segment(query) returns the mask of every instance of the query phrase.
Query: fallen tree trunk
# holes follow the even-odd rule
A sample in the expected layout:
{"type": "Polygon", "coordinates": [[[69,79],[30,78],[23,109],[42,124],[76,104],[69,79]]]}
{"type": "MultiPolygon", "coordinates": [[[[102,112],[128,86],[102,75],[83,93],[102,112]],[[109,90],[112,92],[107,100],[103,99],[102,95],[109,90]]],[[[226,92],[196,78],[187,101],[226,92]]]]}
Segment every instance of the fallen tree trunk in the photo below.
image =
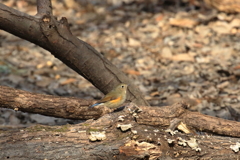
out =
{"type": "Polygon", "coordinates": [[[186,105],[180,103],[172,106],[158,107],[147,107],[141,106],[139,107],[132,103],[127,105],[123,111],[106,114],[112,111],[103,106],[90,109],[87,107],[92,104],[92,101],[80,100],[73,98],[66,98],[47,95],[35,94],[2,86],[0,89],[0,107],[15,109],[28,112],[67,118],[80,119],[100,118],[96,120],[89,120],[83,123],[75,125],[53,126],[48,126],[38,125],[25,128],[11,129],[3,126],[0,131],[0,159],[34,159],[38,157],[41,159],[88,159],[141,159],[172,158],[187,158],[196,159],[200,158],[207,159],[236,159],[239,155],[234,153],[233,149],[237,152],[239,147],[240,139],[227,137],[198,135],[196,131],[204,131],[212,133],[236,137],[240,137],[240,123],[209,116],[196,112],[187,111],[186,105]],[[176,128],[182,132],[176,132],[176,128]]]}
{"type": "MultiPolygon", "coordinates": [[[[0,159],[35,159],[36,157],[40,159],[158,159],[176,158],[191,159],[238,159],[240,154],[236,154],[233,150],[237,151],[238,146],[237,142],[240,143],[240,139],[236,138],[224,137],[208,135],[187,134],[182,132],[175,132],[173,135],[165,131],[170,124],[172,119],[179,118],[183,123],[187,123],[187,127],[194,122],[189,122],[189,117],[198,118],[195,122],[197,122],[201,125],[203,121],[209,119],[209,124],[214,121],[219,121],[218,127],[222,128],[221,124],[224,122],[229,124],[234,123],[239,130],[239,122],[233,122],[188,111],[185,109],[183,104],[176,104],[172,106],[162,107],[138,107],[133,104],[129,104],[123,111],[107,114],[96,120],[88,120],[83,123],[75,125],[53,126],[47,126],[39,125],[18,129],[7,129],[1,128],[0,137],[0,159]],[[169,110],[174,109],[176,113],[169,110]]],[[[239,133],[235,136],[239,137],[239,133]]]]}

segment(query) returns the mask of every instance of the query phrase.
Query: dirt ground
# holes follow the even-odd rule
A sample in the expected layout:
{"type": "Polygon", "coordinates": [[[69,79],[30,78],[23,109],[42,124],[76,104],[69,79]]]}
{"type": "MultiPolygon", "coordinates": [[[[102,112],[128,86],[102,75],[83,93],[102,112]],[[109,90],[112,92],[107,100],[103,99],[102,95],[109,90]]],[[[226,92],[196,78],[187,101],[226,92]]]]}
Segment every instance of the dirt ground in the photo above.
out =
{"type": "MultiPolygon", "coordinates": [[[[122,3],[118,1],[101,1],[97,0],[91,1],[82,0],[60,1],[52,1],[54,15],[59,18],[67,17],[74,35],[91,45],[106,57],[138,85],[142,93],[152,106],[158,106],[169,105],[179,101],[186,101],[190,106],[190,110],[197,111],[210,115],[233,120],[240,120],[235,113],[240,111],[240,43],[240,14],[222,12],[206,7],[202,1],[195,1],[194,5],[188,2],[167,0],[163,1],[133,1],[122,3]]],[[[63,96],[71,96],[86,99],[99,99],[104,95],[90,83],[69,68],[60,61],[52,56],[49,52],[31,43],[0,30],[0,84],[23,90],[39,93],[63,96]]],[[[5,109],[0,109],[0,125],[28,125],[37,123],[53,125],[57,124],[76,123],[76,121],[53,118],[32,114],[28,114],[5,109]]],[[[4,4],[31,15],[36,15],[36,6],[35,1],[29,1],[0,0],[4,4]]]]}

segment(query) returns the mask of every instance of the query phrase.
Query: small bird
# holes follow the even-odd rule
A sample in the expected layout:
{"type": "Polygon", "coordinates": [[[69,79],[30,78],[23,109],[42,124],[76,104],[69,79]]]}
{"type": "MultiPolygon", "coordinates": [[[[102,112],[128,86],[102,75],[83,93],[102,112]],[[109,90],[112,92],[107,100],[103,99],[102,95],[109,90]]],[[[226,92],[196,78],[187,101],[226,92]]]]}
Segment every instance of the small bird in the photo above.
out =
{"type": "Polygon", "coordinates": [[[117,86],[117,87],[112,90],[107,94],[99,101],[88,108],[91,108],[98,105],[104,105],[109,108],[114,109],[118,107],[125,102],[126,99],[127,87],[129,85],[125,84],[122,83],[117,86]]]}

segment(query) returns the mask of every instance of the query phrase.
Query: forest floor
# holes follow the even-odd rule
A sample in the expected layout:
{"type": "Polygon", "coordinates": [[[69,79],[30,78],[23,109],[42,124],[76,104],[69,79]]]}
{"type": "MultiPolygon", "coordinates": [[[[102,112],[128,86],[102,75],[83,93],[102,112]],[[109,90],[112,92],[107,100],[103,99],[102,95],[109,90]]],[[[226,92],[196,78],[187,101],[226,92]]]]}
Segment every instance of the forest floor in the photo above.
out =
{"type": "MultiPolygon", "coordinates": [[[[189,110],[198,111],[205,114],[233,120],[240,120],[239,116],[234,118],[235,112],[240,112],[240,14],[219,12],[213,9],[207,9],[201,2],[197,5],[181,2],[177,4],[172,1],[161,3],[151,3],[147,1],[138,1],[122,4],[107,3],[103,1],[86,1],[82,0],[76,1],[72,0],[67,2],[53,1],[53,7],[54,15],[59,19],[64,16],[68,19],[72,33],[82,40],[88,43],[101,53],[129,77],[132,79],[152,106],[170,105],[179,101],[185,101],[191,106],[189,110]]],[[[27,41],[0,30],[0,84],[32,92],[62,96],[70,96],[85,99],[99,99],[104,95],[91,84],[45,50],[27,41]]],[[[70,123],[75,123],[76,121],[67,120],[13,111],[8,109],[0,109],[0,125],[24,126],[38,123],[52,125],[70,123]]],[[[35,1],[17,1],[7,0],[4,4],[31,15],[36,15],[36,6],[35,1]]]]}

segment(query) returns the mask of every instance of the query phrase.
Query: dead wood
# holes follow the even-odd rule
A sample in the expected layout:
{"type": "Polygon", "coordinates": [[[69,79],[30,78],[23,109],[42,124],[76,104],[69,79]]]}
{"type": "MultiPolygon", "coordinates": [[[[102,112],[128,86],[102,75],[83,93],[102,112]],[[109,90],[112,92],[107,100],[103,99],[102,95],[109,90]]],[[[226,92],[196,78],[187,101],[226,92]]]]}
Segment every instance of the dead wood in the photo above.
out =
{"type": "MultiPolygon", "coordinates": [[[[75,98],[54,96],[31,93],[26,91],[19,90],[4,86],[0,86],[0,107],[4,108],[8,108],[25,112],[36,113],[44,115],[64,118],[73,119],[80,119],[85,120],[94,118],[98,118],[103,115],[108,113],[112,111],[105,107],[101,107],[87,108],[94,102],[75,98]]],[[[179,104],[160,108],[158,107],[146,107],[142,106],[139,108],[143,111],[137,115],[136,118],[137,123],[144,125],[159,126],[165,127],[170,126],[172,130],[179,126],[181,122],[187,126],[189,131],[194,130],[216,133],[217,134],[238,137],[240,137],[240,123],[235,121],[231,121],[219,118],[201,114],[202,113],[187,111],[185,104],[179,104]],[[177,119],[177,123],[173,122],[177,119]]]]}
{"type": "MultiPolygon", "coordinates": [[[[159,126],[171,126],[171,124],[174,119],[178,119],[178,121],[184,123],[188,128],[189,126],[189,130],[193,129],[199,131],[204,131],[222,135],[232,136],[236,137],[240,137],[240,124],[239,122],[227,120],[202,114],[198,112],[193,112],[186,109],[184,104],[179,103],[171,106],[167,106],[163,108],[149,107],[141,107],[141,109],[146,112],[144,112],[138,115],[137,122],[140,124],[159,126]]],[[[179,125],[180,123],[176,124],[179,125]]]]}
{"type": "Polygon", "coordinates": [[[88,106],[92,104],[92,101],[80,100],[76,98],[66,98],[54,96],[31,93],[2,86],[0,89],[0,107],[5,107],[27,112],[38,113],[46,115],[68,118],[79,119],[100,118],[96,120],[89,120],[83,123],[75,125],[53,126],[48,126],[38,125],[25,128],[15,128],[1,127],[0,132],[0,159],[33,159],[38,156],[41,159],[88,159],[136,159],[179,158],[200,159],[198,158],[209,159],[235,159],[240,156],[234,152],[231,148],[238,147],[236,142],[240,143],[239,139],[228,137],[224,137],[208,135],[199,135],[197,131],[205,131],[211,134],[218,134],[236,137],[240,137],[240,123],[209,116],[187,110],[186,105],[179,103],[171,106],[159,107],[153,107],[137,106],[132,103],[126,106],[123,111],[105,114],[111,112],[105,107],[88,109],[88,106]],[[186,130],[180,128],[184,123],[186,130]],[[179,132],[176,132],[177,127],[179,132]]]}
{"type": "MultiPolygon", "coordinates": [[[[151,107],[146,110],[146,107],[138,107],[133,104],[129,104],[123,111],[104,115],[96,120],[89,120],[83,123],[75,125],[53,126],[46,126],[38,125],[26,128],[18,129],[10,129],[4,130],[2,127],[0,134],[0,159],[35,159],[36,157],[40,159],[158,159],[156,158],[165,159],[181,158],[186,159],[238,159],[240,154],[236,154],[232,149],[240,140],[236,138],[225,137],[206,135],[189,134],[178,132],[173,135],[169,134],[163,126],[171,123],[170,120],[179,116],[183,119],[188,120],[194,112],[185,111],[183,104],[177,104],[170,107],[160,107],[162,108],[151,107]],[[170,111],[170,108],[176,109],[176,113],[170,111]],[[157,112],[159,118],[157,118],[157,112]]],[[[208,115],[204,118],[214,118],[208,115]]],[[[198,116],[200,124],[202,119],[198,116]]],[[[225,120],[218,119],[220,122],[225,120]]],[[[238,122],[231,122],[234,123],[238,125],[238,122]]]]}
{"type": "Polygon", "coordinates": [[[14,89],[6,86],[0,86],[0,107],[3,108],[9,108],[15,110],[32,113],[35,113],[49,116],[65,118],[72,119],[80,119],[84,120],[93,118],[97,118],[106,113],[104,110],[100,110],[96,108],[92,109],[92,111],[88,111],[88,107],[93,104],[94,101],[89,101],[82,99],[71,97],[63,97],[48,95],[38,94],[25,91],[21,90],[14,89]]]}

